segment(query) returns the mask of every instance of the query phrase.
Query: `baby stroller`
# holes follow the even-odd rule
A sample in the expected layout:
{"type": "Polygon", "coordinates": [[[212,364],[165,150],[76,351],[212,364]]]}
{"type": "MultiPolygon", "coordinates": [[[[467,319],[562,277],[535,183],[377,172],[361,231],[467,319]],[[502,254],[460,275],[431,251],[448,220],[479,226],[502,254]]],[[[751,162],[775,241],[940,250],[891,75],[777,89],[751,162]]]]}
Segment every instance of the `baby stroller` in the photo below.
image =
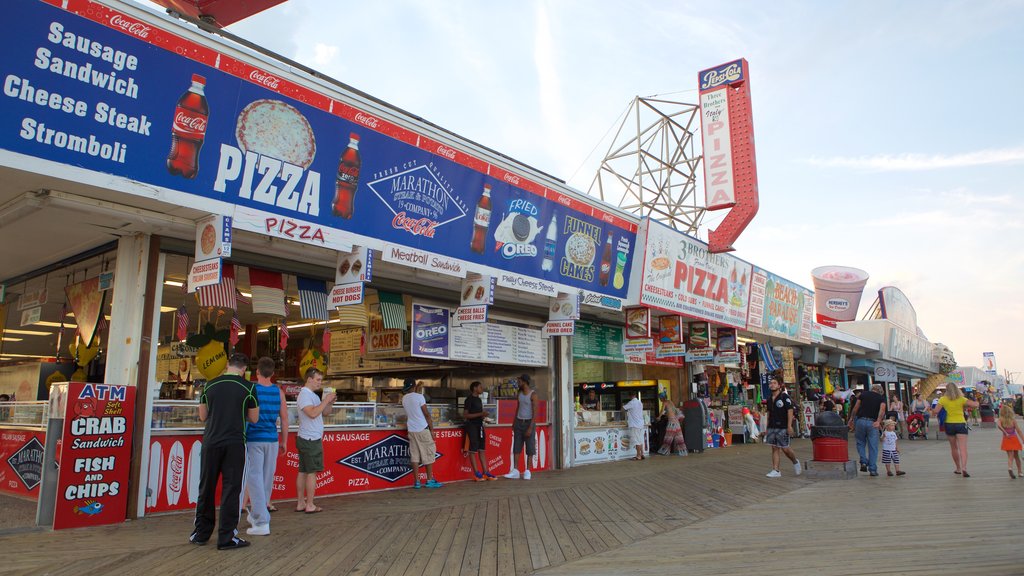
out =
{"type": "Polygon", "coordinates": [[[906,423],[908,432],[908,439],[912,440],[916,438],[922,438],[927,439],[928,435],[927,428],[927,422],[923,414],[914,412],[908,415],[906,423]]]}

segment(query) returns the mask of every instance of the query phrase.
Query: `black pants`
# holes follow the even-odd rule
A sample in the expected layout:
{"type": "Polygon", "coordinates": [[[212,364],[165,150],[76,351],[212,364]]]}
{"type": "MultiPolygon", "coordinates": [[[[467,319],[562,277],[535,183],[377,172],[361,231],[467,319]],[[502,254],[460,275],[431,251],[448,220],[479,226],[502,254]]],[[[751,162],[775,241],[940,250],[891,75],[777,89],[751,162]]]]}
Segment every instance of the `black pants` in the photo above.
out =
{"type": "Polygon", "coordinates": [[[245,444],[236,444],[210,447],[204,444],[201,450],[200,492],[197,502],[193,541],[206,541],[211,537],[215,524],[216,490],[219,478],[221,481],[220,524],[218,534],[218,545],[229,544],[236,534],[241,503],[241,495],[246,457],[245,444]]]}

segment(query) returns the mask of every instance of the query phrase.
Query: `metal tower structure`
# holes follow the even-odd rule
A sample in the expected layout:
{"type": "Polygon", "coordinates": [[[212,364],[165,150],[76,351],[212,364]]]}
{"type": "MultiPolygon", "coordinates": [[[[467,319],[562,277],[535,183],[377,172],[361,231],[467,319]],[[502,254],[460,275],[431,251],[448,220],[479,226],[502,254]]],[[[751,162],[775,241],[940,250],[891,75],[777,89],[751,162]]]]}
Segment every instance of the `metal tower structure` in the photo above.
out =
{"type": "Polygon", "coordinates": [[[699,135],[700,107],[695,104],[649,97],[638,97],[633,100],[591,185],[588,193],[640,216],[649,216],[685,233],[696,236],[705,214],[702,197],[696,194],[698,170],[702,156],[694,150],[700,146],[693,136],[699,135]]]}

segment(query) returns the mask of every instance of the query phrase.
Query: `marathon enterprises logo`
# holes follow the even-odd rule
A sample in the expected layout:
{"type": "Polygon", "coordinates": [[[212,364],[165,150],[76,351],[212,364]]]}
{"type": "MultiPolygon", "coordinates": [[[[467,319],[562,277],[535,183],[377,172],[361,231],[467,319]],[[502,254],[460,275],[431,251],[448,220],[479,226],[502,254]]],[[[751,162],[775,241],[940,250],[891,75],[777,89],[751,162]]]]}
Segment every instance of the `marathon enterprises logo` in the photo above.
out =
{"type": "Polygon", "coordinates": [[[379,119],[373,116],[358,112],[354,118],[355,121],[373,129],[377,129],[380,123],[379,119]]]}
{"type": "Polygon", "coordinates": [[[386,175],[368,183],[369,187],[393,214],[392,228],[405,231],[415,236],[434,238],[437,229],[443,226],[466,216],[468,211],[464,204],[452,191],[447,179],[441,174],[433,163],[418,165],[414,160],[404,164],[408,167],[404,170],[397,168],[377,173],[386,175]]]}
{"type": "MultiPolygon", "coordinates": [[[[337,463],[359,471],[388,482],[395,482],[407,475],[411,472],[408,453],[409,443],[407,438],[395,434],[391,434],[385,438],[369,446],[338,460],[337,463]]],[[[439,453],[435,453],[437,460],[443,456],[439,453]]]]}
{"type": "Polygon", "coordinates": [[[272,89],[277,89],[280,83],[280,79],[272,75],[263,72],[255,68],[249,75],[250,80],[272,89]]]}
{"type": "Polygon", "coordinates": [[[743,71],[740,61],[736,60],[721,67],[708,70],[702,73],[700,89],[707,90],[724,84],[741,80],[743,76],[743,71]]]}
{"type": "Polygon", "coordinates": [[[33,437],[7,459],[8,465],[12,468],[27,490],[34,490],[40,484],[43,461],[43,454],[44,448],[37,438],[33,437]]]}
{"type": "Polygon", "coordinates": [[[152,28],[141,23],[124,18],[121,14],[115,14],[110,18],[109,23],[114,27],[119,28],[128,33],[144,39],[148,37],[152,28]]]}

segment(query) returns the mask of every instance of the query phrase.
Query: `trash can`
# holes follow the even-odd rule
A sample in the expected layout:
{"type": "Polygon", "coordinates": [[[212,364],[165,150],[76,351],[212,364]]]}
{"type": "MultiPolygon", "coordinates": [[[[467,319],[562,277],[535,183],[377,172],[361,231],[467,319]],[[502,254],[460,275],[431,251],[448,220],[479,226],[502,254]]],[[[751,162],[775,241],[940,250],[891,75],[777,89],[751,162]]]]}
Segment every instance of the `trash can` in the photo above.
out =
{"type": "Polygon", "coordinates": [[[848,441],[849,429],[840,416],[833,412],[822,412],[815,418],[815,423],[811,428],[811,434],[813,454],[813,460],[820,462],[845,462],[849,461],[848,452],[848,441]]]}

